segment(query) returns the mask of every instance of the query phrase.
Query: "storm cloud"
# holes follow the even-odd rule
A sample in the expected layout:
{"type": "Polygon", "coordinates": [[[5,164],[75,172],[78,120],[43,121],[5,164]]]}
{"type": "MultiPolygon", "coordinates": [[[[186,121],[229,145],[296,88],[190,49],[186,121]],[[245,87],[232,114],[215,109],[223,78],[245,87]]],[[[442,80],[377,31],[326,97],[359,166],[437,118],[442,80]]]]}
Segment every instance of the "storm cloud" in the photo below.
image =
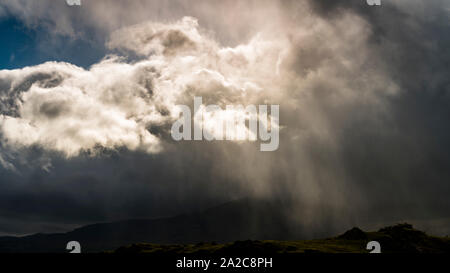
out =
{"type": "MultiPolygon", "coordinates": [[[[22,19],[30,28],[41,26],[53,35],[76,39],[104,38],[105,58],[87,68],[61,62],[50,62],[14,70],[0,70],[0,166],[0,232],[16,234],[61,229],[86,223],[131,218],[170,215],[245,196],[286,201],[291,221],[303,227],[305,237],[321,233],[339,232],[354,225],[375,225],[406,220],[420,224],[449,219],[449,129],[449,60],[450,31],[448,5],[445,1],[383,1],[382,7],[369,7],[365,1],[223,1],[199,1],[195,6],[183,1],[135,1],[126,4],[109,1],[84,1],[81,8],[72,8],[54,1],[4,1],[0,6],[4,13],[22,19]],[[270,153],[260,153],[255,143],[227,142],[173,142],[169,134],[171,125],[178,116],[177,104],[192,104],[193,96],[202,96],[206,104],[280,104],[280,149],[270,153]]],[[[438,232],[448,232],[449,226],[444,225],[438,232]]]]}

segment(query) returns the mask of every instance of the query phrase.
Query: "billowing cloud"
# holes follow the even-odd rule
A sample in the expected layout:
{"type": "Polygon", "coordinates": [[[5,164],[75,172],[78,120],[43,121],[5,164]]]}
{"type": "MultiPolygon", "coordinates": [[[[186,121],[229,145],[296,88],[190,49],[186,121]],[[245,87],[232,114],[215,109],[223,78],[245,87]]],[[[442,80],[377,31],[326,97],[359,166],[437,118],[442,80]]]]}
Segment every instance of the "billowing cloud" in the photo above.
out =
{"type": "Polygon", "coordinates": [[[0,78],[3,88],[2,104],[3,112],[0,123],[4,144],[8,146],[27,147],[37,145],[49,150],[59,151],[68,156],[76,156],[82,151],[92,151],[98,146],[109,149],[122,146],[132,150],[140,149],[152,153],[160,151],[160,138],[150,133],[152,127],[159,127],[173,123],[175,116],[174,110],[177,103],[191,103],[193,95],[203,96],[208,101],[218,103],[232,102],[239,103],[244,102],[246,96],[251,96],[261,89],[256,82],[262,82],[258,77],[268,80],[267,75],[273,77],[278,50],[273,43],[254,39],[250,44],[231,49],[219,47],[215,42],[200,34],[197,29],[198,25],[196,19],[186,17],[182,21],[171,24],[147,23],[114,32],[108,45],[112,48],[125,49],[146,57],[132,63],[127,63],[125,59],[115,56],[110,56],[87,70],[65,63],[51,62],[36,66],[9,71],[5,70],[0,72],[0,78]]]}

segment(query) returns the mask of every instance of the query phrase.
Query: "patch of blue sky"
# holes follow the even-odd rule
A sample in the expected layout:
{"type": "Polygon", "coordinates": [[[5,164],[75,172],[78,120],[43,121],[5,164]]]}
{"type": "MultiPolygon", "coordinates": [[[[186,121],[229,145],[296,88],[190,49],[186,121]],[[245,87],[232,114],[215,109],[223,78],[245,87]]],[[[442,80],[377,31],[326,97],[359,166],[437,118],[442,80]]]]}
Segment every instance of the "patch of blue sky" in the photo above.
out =
{"type": "Polygon", "coordinates": [[[68,62],[86,68],[100,60],[105,54],[104,42],[99,39],[91,39],[83,38],[75,39],[68,37],[49,33],[44,28],[34,27],[28,27],[15,18],[9,17],[0,18],[0,69],[12,69],[35,65],[49,61],[59,61],[68,62]]]}

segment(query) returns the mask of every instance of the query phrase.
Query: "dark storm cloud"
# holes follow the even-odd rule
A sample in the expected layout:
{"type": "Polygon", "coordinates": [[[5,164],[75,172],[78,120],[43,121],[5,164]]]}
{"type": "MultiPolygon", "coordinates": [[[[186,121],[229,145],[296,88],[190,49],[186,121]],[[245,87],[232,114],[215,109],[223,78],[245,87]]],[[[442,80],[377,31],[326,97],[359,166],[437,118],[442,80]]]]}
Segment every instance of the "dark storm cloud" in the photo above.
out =
{"type": "Polygon", "coordinates": [[[220,154],[212,144],[207,153],[199,154],[197,159],[185,164],[185,160],[193,153],[188,146],[185,150],[169,151],[157,157],[142,153],[133,153],[128,151],[106,152],[99,158],[84,156],[69,160],[53,158],[53,165],[50,173],[37,169],[22,172],[20,177],[4,171],[0,174],[0,219],[9,219],[9,226],[16,224],[15,234],[40,231],[41,232],[57,231],[60,226],[77,226],[88,223],[123,219],[170,216],[226,202],[232,194],[236,198],[244,196],[243,190],[236,185],[234,181],[223,180],[224,175],[218,178],[213,170],[219,167],[215,162],[220,154]],[[49,225],[53,228],[43,229],[49,225]]]}
{"type": "MultiPolygon", "coordinates": [[[[58,22],[57,35],[79,35],[85,27],[107,36],[114,30],[108,45],[111,49],[130,51],[144,59],[155,54],[172,58],[191,50],[216,54],[227,46],[243,45],[219,61],[225,62],[215,69],[229,78],[233,76],[262,78],[254,83],[265,86],[263,92],[250,100],[235,95],[233,87],[228,88],[211,74],[203,74],[197,78],[189,76],[191,90],[185,94],[188,102],[196,91],[213,102],[229,98],[234,103],[261,103],[266,99],[280,104],[282,129],[279,150],[272,153],[259,153],[254,144],[216,143],[174,143],[169,140],[167,122],[151,122],[142,126],[159,139],[160,154],[129,150],[134,144],[105,147],[82,140],[69,158],[60,154],[66,147],[58,149],[41,138],[17,150],[5,146],[1,148],[0,197],[0,231],[6,233],[24,233],[49,230],[85,223],[120,219],[171,215],[245,196],[283,200],[292,205],[289,211],[293,221],[305,227],[304,233],[339,232],[354,225],[372,225],[408,220],[426,224],[437,219],[448,219],[450,186],[449,125],[450,33],[448,5],[443,1],[383,1],[381,7],[370,7],[363,1],[318,1],[308,1],[310,8],[302,1],[271,1],[261,5],[259,1],[222,1],[218,9],[205,2],[192,6],[182,2],[135,1],[127,7],[106,1],[93,1],[82,8],[91,16],[86,20],[70,20],[71,16],[86,16],[78,10],[70,14],[65,6],[58,6],[69,18],[42,10],[49,21],[58,22]],[[195,35],[182,23],[171,24],[185,15],[198,17],[200,27],[215,33],[195,35]],[[263,51],[265,63],[249,57],[248,51],[253,48],[263,51]],[[251,43],[249,39],[259,31],[271,34],[251,43]],[[161,22],[127,26],[149,20],[161,22]],[[159,28],[161,32],[147,32],[151,27],[159,28]],[[277,72],[270,70],[272,63],[277,63],[277,72]],[[11,162],[17,167],[17,172],[11,172],[11,162]],[[264,47],[267,40],[277,45],[264,47]],[[111,7],[110,13],[103,13],[106,6],[111,7]],[[157,47],[148,47],[154,41],[157,47]]],[[[127,74],[118,74],[120,80],[142,91],[136,98],[153,98],[160,85],[158,73],[164,72],[179,79],[192,67],[171,71],[179,66],[173,62],[161,69],[144,66],[127,74]]],[[[18,117],[14,96],[30,89],[33,82],[38,88],[51,89],[63,85],[78,86],[59,78],[44,65],[34,70],[45,70],[46,74],[32,73],[18,81],[17,90],[4,96],[0,104],[3,115],[18,117]]],[[[28,102],[47,118],[56,118],[70,118],[77,104],[67,104],[73,111],[66,111],[60,104],[42,103],[42,96],[28,102]]],[[[29,23],[40,22],[39,10],[32,14],[11,1],[6,9],[29,23]]],[[[131,67],[114,60],[98,66],[98,79],[131,67]]],[[[158,115],[170,121],[171,105],[158,104],[152,99],[147,105],[155,105],[158,115]]],[[[0,76],[0,88],[10,90],[11,83],[0,76]]],[[[59,64],[57,71],[65,70],[73,78],[74,69],[59,64]]],[[[93,85],[107,95],[112,88],[99,86],[99,80],[93,85]]],[[[71,139],[72,134],[53,134],[60,139],[71,139]]],[[[115,107],[125,96],[109,101],[115,107]]],[[[444,223],[439,232],[448,232],[450,227],[444,223]]],[[[74,102],[84,103],[93,97],[88,96],[74,102]]],[[[92,76],[93,71],[85,70],[80,74],[92,76]]],[[[98,115],[91,115],[88,120],[95,120],[98,115]]],[[[130,112],[130,105],[121,105],[130,112]]]]}

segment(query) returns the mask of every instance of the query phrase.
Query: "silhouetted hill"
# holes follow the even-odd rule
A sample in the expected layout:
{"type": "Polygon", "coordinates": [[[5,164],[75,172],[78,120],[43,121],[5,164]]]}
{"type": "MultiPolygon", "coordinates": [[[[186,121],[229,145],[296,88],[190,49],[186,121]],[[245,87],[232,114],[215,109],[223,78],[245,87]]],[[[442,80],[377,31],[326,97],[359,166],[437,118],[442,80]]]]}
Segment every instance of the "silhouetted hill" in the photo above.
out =
{"type": "Polygon", "coordinates": [[[260,239],[291,239],[292,237],[286,220],[279,211],[279,204],[255,200],[246,199],[223,204],[198,213],[186,214],[180,216],[157,219],[139,219],[108,223],[95,224],[82,227],[66,233],[52,234],[38,234],[22,237],[0,237],[0,252],[66,252],[65,247],[68,241],[79,241],[83,252],[92,252],[115,249],[121,246],[141,242],[150,242],[162,244],[191,243],[206,241],[229,242],[237,240],[260,239]]]}

